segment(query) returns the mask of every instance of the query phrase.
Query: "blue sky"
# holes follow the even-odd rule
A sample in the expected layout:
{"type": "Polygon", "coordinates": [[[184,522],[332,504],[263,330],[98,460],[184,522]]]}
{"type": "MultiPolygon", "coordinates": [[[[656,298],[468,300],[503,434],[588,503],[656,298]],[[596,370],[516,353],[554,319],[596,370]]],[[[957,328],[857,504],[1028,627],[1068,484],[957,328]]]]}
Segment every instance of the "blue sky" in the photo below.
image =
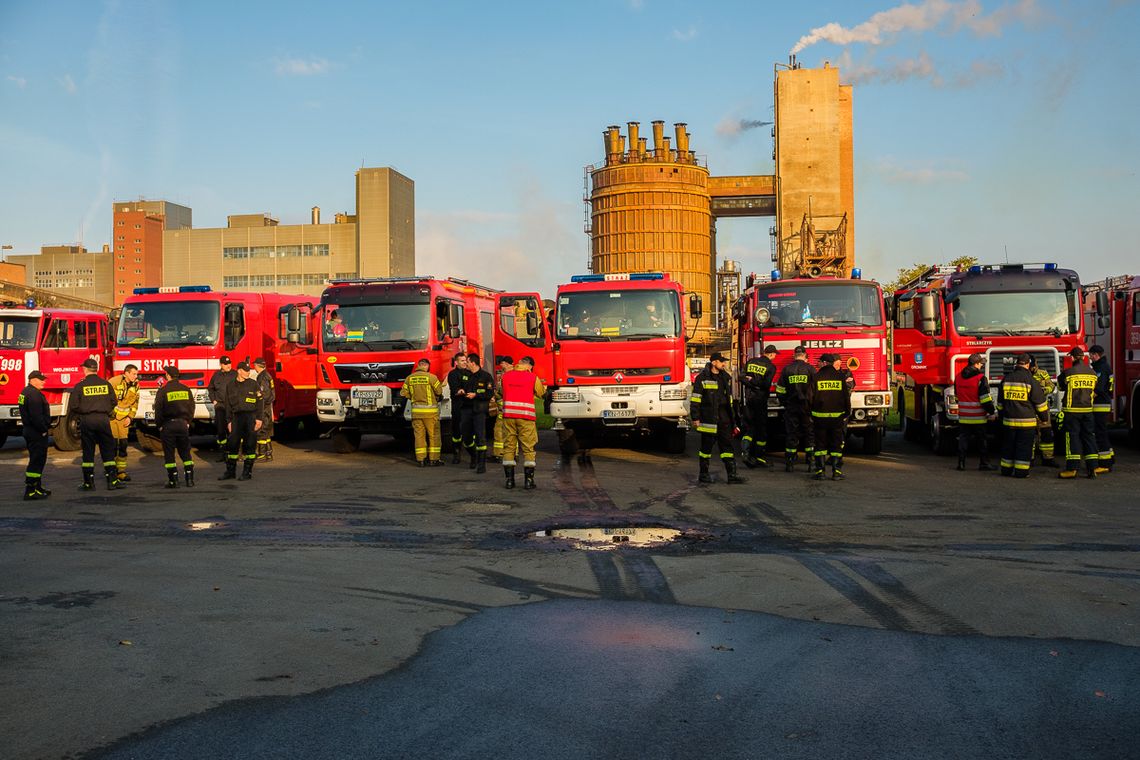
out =
{"type": "MultiPolygon", "coordinates": [[[[46,245],[80,242],[95,251],[109,240],[112,200],[161,197],[193,207],[195,227],[224,226],[226,214],[269,211],[285,223],[307,222],[310,206],[320,205],[326,217],[354,207],[353,173],[359,166],[393,166],[416,181],[418,270],[425,274],[463,276],[503,288],[547,290],[586,267],[588,248],[583,226],[583,166],[602,159],[602,130],[613,122],[684,121],[714,175],[772,172],[770,129],[733,132],[728,125],[771,117],[773,67],[799,42],[801,64],[839,63],[843,80],[854,82],[857,261],[868,275],[890,280],[899,267],[968,254],[995,261],[1054,261],[1077,268],[1086,280],[1140,269],[1134,222],[1140,202],[1140,109],[1133,56],[1140,3],[1109,0],[953,0],[787,3],[626,0],[550,3],[33,2],[0,0],[0,242],[26,254],[46,245]]],[[[769,220],[723,220],[718,227],[720,254],[740,260],[745,271],[770,269],[769,220]]]]}

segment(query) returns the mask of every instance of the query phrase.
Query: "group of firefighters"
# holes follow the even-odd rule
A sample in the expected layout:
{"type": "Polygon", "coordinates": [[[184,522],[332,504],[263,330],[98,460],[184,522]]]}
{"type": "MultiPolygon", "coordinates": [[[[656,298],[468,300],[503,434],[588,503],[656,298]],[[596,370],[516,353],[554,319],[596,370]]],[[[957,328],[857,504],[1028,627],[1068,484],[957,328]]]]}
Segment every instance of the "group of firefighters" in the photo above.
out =
{"type": "MultiPolygon", "coordinates": [[[[82,492],[95,490],[95,456],[98,449],[108,490],[121,489],[131,478],[127,471],[127,441],[139,401],[138,367],[131,363],[108,381],[98,376],[98,362],[89,358],[81,364],[84,376],[71,390],[67,419],[76,419],[81,443],[82,492]]],[[[225,452],[226,468],[220,479],[250,480],[255,459],[272,459],[274,381],[261,357],[251,365],[243,360],[234,370],[229,357],[222,357],[208,385],[209,398],[214,407],[218,447],[225,452]],[[244,459],[242,474],[237,476],[238,458],[244,459]]],[[[154,424],[160,433],[168,488],[179,488],[178,461],[182,461],[185,486],[193,487],[195,482],[189,435],[196,407],[193,391],[180,381],[181,373],[177,366],[163,367],[165,381],[156,393],[154,404],[154,424]]],[[[43,473],[46,464],[51,417],[49,404],[42,391],[46,377],[37,369],[29,374],[29,383],[19,396],[19,407],[29,459],[25,475],[25,500],[45,500],[52,492],[43,486],[43,473]]]]}
{"type": "Polygon", "coordinates": [[[1004,376],[993,393],[983,370],[984,356],[976,353],[968,357],[967,364],[955,382],[960,427],[958,443],[958,470],[965,470],[970,444],[976,440],[980,459],[979,470],[992,470],[987,454],[987,425],[1000,418],[1002,446],[1000,464],[1000,475],[1022,478],[1028,477],[1036,448],[1042,466],[1056,467],[1054,433],[1047,400],[1057,389],[1061,394],[1061,407],[1057,420],[1064,446],[1064,465],[1058,476],[1065,479],[1076,478],[1083,464],[1086,477],[1093,478],[1113,470],[1114,454],[1108,435],[1114,380],[1103,346],[1093,345],[1087,352],[1091,365],[1085,363],[1086,353],[1080,347],[1070,350],[1072,366],[1059,373],[1055,386],[1048,372],[1036,366],[1034,359],[1028,352],[1015,357],[1015,368],[1004,376]]]}

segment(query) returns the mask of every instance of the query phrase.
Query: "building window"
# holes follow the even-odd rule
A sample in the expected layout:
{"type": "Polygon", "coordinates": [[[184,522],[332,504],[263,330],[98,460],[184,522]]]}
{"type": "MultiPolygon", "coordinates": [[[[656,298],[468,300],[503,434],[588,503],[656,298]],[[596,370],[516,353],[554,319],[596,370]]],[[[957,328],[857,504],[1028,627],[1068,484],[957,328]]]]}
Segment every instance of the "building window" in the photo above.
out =
{"type": "Polygon", "coordinates": [[[117,226],[124,226],[125,224],[126,223],[122,220],[118,220],[120,221],[117,221],[117,226]]]}
{"type": "Polygon", "coordinates": [[[223,286],[227,288],[248,287],[248,276],[242,275],[238,276],[223,276],[223,286]]]}
{"type": "Polygon", "coordinates": [[[273,287],[275,284],[275,275],[254,275],[250,277],[250,286],[255,287],[273,287]]]}
{"type": "Polygon", "coordinates": [[[278,275],[276,279],[276,286],[298,286],[302,284],[302,275],[278,275]]]}
{"type": "Polygon", "coordinates": [[[250,249],[250,256],[259,258],[272,257],[274,253],[274,246],[255,246],[250,249]]]}
{"type": "Polygon", "coordinates": [[[334,279],[342,279],[344,280],[357,278],[357,273],[353,272],[342,272],[335,274],[334,279]]]}
{"type": "Polygon", "coordinates": [[[305,257],[310,257],[329,256],[329,246],[326,244],[314,244],[312,245],[305,245],[303,248],[305,257]]]}
{"type": "Polygon", "coordinates": [[[223,250],[223,259],[244,259],[249,257],[249,249],[246,247],[225,247],[223,250]]]}
{"type": "Polygon", "coordinates": [[[290,245],[286,246],[277,246],[277,257],[281,258],[286,257],[301,257],[302,253],[302,249],[300,245],[290,245]]]}
{"type": "Polygon", "coordinates": [[[141,225],[137,224],[135,224],[134,227],[136,229],[141,229],[141,225]]]}
{"type": "Polygon", "coordinates": [[[303,279],[305,285],[323,285],[326,281],[328,275],[322,274],[304,274],[303,279]]]}

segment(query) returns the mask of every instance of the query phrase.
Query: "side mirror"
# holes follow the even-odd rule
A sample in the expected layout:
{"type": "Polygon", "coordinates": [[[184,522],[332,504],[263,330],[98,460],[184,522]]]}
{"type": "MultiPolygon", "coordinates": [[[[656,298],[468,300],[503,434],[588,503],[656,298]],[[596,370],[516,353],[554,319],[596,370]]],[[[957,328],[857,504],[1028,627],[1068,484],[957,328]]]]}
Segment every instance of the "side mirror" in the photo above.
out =
{"type": "Polygon", "coordinates": [[[453,326],[447,329],[447,336],[453,339],[458,339],[462,335],[460,328],[457,326],[453,326]]]}
{"type": "Polygon", "coordinates": [[[1111,321],[1110,317],[1106,316],[1097,316],[1097,324],[1098,328],[1103,329],[1108,329],[1111,325],[1111,321]]]}
{"type": "Polygon", "coordinates": [[[937,304],[935,295],[930,293],[926,293],[918,296],[918,306],[920,318],[920,329],[923,334],[930,335],[935,335],[937,332],[937,304]]]}
{"type": "Polygon", "coordinates": [[[1095,304],[1096,312],[1098,317],[1108,317],[1110,312],[1108,292],[1104,290],[1096,292],[1095,299],[1095,304]]]}
{"type": "Polygon", "coordinates": [[[893,298],[889,297],[884,297],[884,308],[886,316],[886,320],[889,322],[894,322],[896,318],[896,304],[893,298]]]}
{"type": "MultiPolygon", "coordinates": [[[[301,330],[301,316],[300,309],[296,306],[290,306],[287,315],[286,324],[289,335],[299,334],[301,330]]],[[[290,336],[289,340],[293,342],[298,341],[290,336]]]]}
{"type": "Polygon", "coordinates": [[[301,335],[299,331],[291,331],[287,333],[286,338],[287,342],[294,343],[301,343],[301,335]]]}
{"type": "Polygon", "coordinates": [[[540,323],[537,315],[533,312],[528,312],[526,316],[526,325],[528,334],[537,335],[539,331],[539,325],[540,323]]]}
{"type": "Polygon", "coordinates": [[[701,296],[695,294],[690,296],[689,305],[689,310],[690,318],[694,320],[699,320],[703,314],[703,302],[701,296]]]}

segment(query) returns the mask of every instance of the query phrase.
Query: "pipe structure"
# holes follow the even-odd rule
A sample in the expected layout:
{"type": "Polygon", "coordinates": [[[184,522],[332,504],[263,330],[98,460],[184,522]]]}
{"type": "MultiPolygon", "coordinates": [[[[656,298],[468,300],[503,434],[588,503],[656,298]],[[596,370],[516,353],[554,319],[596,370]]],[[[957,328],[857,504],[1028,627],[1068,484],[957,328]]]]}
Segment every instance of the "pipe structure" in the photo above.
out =
{"type": "Polygon", "coordinates": [[[628,132],[628,144],[630,152],[630,159],[635,158],[639,144],[639,122],[633,121],[627,122],[628,132]]]}
{"type": "Polygon", "coordinates": [[[666,157],[663,151],[663,139],[664,121],[655,119],[652,123],[653,142],[653,154],[655,159],[662,160],[666,157]]]}
{"type": "Polygon", "coordinates": [[[676,140],[675,142],[678,158],[686,158],[689,151],[688,133],[686,131],[687,124],[683,123],[674,123],[676,140]]]}

